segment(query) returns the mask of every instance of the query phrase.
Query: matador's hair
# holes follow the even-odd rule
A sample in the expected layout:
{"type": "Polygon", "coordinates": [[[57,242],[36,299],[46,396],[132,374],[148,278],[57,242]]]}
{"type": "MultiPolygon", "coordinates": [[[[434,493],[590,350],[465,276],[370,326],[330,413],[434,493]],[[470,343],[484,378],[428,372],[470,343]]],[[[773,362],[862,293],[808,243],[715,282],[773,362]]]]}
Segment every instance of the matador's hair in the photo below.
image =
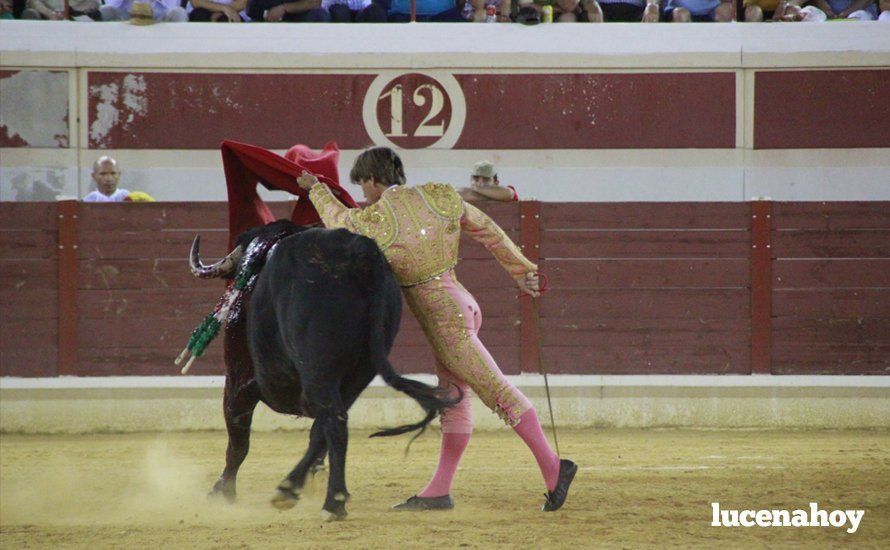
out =
{"type": "Polygon", "coordinates": [[[372,147],[362,152],[356,159],[350,173],[350,180],[354,183],[358,183],[362,180],[373,178],[378,182],[387,185],[404,185],[406,181],[404,166],[399,156],[393,149],[386,147],[372,147]]]}

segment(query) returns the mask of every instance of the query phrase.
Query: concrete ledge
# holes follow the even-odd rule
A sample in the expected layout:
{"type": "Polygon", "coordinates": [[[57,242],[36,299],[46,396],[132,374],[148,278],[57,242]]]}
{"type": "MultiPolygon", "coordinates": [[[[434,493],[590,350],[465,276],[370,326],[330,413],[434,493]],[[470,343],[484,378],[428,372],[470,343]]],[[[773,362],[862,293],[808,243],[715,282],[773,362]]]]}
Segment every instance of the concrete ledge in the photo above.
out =
{"type": "MultiPolygon", "coordinates": [[[[886,428],[890,425],[890,376],[589,376],[550,376],[550,388],[557,425],[568,427],[796,428],[805,429],[886,428]]],[[[0,379],[0,433],[74,433],[224,429],[221,404],[223,377],[110,377],[94,378],[0,379]]],[[[372,429],[404,423],[420,417],[420,410],[412,401],[376,380],[350,411],[350,427],[357,429],[372,429]]],[[[311,421],[277,414],[260,405],[254,420],[254,430],[307,430],[311,421]]],[[[549,423],[545,390],[541,376],[524,375],[509,377],[532,400],[544,421],[549,423]]],[[[474,414],[477,430],[492,430],[504,427],[498,418],[474,398],[474,414]]],[[[433,382],[433,376],[419,376],[422,381],[433,382]]]]}

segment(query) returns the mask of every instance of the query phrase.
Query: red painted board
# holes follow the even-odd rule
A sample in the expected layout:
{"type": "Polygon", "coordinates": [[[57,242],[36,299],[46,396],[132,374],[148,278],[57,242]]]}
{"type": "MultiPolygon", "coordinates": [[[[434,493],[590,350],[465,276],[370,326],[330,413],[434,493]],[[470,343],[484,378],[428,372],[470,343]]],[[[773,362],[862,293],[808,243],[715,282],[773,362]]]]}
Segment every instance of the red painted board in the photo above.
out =
{"type": "Polygon", "coordinates": [[[592,290],[588,289],[556,290],[548,293],[541,306],[541,316],[549,321],[553,319],[569,319],[583,317],[590,319],[632,319],[661,320],[690,319],[694,320],[733,319],[748,319],[750,315],[749,291],[744,288],[731,289],[659,289],[655,290],[633,289],[610,289],[592,290]]]}
{"type": "Polygon", "coordinates": [[[841,289],[820,288],[816,289],[792,289],[776,290],[773,294],[773,315],[778,318],[785,317],[820,318],[872,318],[877,317],[890,318],[890,288],[856,289],[841,289]]]}
{"type": "Polygon", "coordinates": [[[615,346],[601,345],[596,346],[546,347],[542,348],[542,356],[548,372],[564,374],[746,374],[750,372],[749,355],[750,348],[747,343],[728,347],[696,347],[694,342],[678,341],[674,345],[643,349],[626,345],[615,346]]]}
{"type": "Polygon", "coordinates": [[[54,258],[58,253],[57,233],[49,230],[0,230],[0,258],[7,259],[47,259],[54,258]]]}
{"type": "Polygon", "coordinates": [[[890,257],[890,228],[886,229],[846,230],[825,231],[821,230],[786,230],[774,232],[772,241],[773,255],[778,258],[885,258],[890,257]]]}
{"type": "Polygon", "coordinates": [[[659,230],[644,231],[580,230],[564,230],[542,232],[541,255],[548,259],[565,258],[747,258],[749,250],[749,237],[746,230],[701,230],[681,231],[659,230]]]}
{"type": "Polygon", "coordinates": [[[24,230],[55,231],[58,226],[58,221],[55,202],[0,202],[0,230],[24,230]]]}
{"type": "Polygon", "coordinates": [[[684,230],[699,229],[750,229],[749,209],[747,203],[712,202],[700,203],[673,202],[669,203],[650,202],[632,203],[569,203],[547,202],[541,204],[542,225],[546,231],[569,229],[676,229],[684,230]]]}
{"type": "Polygon", "coordinates": [[[782,375],[786,374],[833,375],[890,375],[890,346],[884,345],[815,344],[809,343],[803,344],[785,341],[776,341],[773,353],[773,373],[782,375]]]}
{"type": "Polygon", "coordinates": [[[488,74],[456,75],[467,101],[467,123],[456,145],[457,149],[595,149],[652,148],[735,148],[735,73],[587,74],[488,74]],[[680,105],[695,105],[689,109],[671,107],[680,105]]]}
{"type": "Polygon", "coordinates": [[[373,75],[315,74],[271,74],[115,72],[90,71],[87,76],[89,148],[134,149],[217,149],[224,138],[272,149],[286,149],[298,142],[319,148],[335,137],[342,148],[361,149],[371,142],[360,121],[364,94],[373,79],[373,75]],[[117,114],[110,125],[97,119],[100,110],[117,114]]]}
{"type": "Polygon", "coordinates": [[[58,314],[58,291],[54,289],[13,289],[11,290],[0,290],[0,310],[2,314],[0,318],[5,321],[14,322],[20,320],[33,319],[56,318],[58,314]]]}
{"type": "Polygon", "coordinates": [[[855,288],[890,287],[890,258],[869,258],[867,259],[849,259],[777,260],[773,262],[773,289],[818,288],[855,288]]]}
{"type": "Polygon", "coordinates": [[[747,260],[730,259],[726,260],[690,260],[686,259],[670,260],[653,260],[547,260],[542,263],[542,269],[547,275],[553,291],[565,289],[648,288],[736,288],[748,286],[749,274],[747,260]]]}
{"type": "Polygon", "coordinates": [[[56,347],[52,345],[44,345],[25,349],[20,348],[6,349],[0,349],[0,377],[12,376],[17,377],[49,377],[58,375],[57,366],[58,356],[56,347]]]}
{"type": "Polygon", "coordinates": [[[58,286],[58,276],[56,263],[53,259],[45,260],[40,259],[30,260],[20,260],[0,258],[0,291],[9,292],[28,290],[56,290],[58,286]]]}
{"type": "Polygon", "coordinates": [[[754,149],[795,149],[818,148],[838,149],[866,147],[890,147],[890,72],[890,68],[868,70],[810,70],[788,71],[757,71],[754,78],[754,149]],[[780,108],[789,98],[793,98],[794,109],[780,108]],[[856,106],[847,109],[841,106],[856,106]]]}
{"type": "Polygon", "coordinates": [[[861,202],[774,202],[774,213],[773,228],[779,230],[800,230],[833,231],[867,229],[890,229],[890,201],[865,201],[861,202]]]}

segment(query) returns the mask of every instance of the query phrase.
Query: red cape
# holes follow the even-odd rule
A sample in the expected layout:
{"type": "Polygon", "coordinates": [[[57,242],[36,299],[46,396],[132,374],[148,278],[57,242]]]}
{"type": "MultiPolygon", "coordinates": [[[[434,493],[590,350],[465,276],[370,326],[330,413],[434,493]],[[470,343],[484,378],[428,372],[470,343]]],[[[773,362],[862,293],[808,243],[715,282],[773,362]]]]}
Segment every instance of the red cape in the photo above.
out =
{"type": "Polygon", "coordinates": [[[284,157],[259,147],[229,140],[224,140],[221,147],[228,194],[229,218],[229,248],[232,248],[234,239],[246,229],[272,222],[275,217],[257,193],[257,183],[263,184],[268,189],[285,191],[300,197],[293,210],[290,220],[299,225],[310,225],[320,221],[320,217],[308,197],[308,193],[297,185],[296,179],[304,170],[313,174],[323,183],[328,186],[343,204],[351,208],[358,206],[346,190],[340,186],[338,172],[339,149],[336,143],[330,142],[318,153],[301,144],[293,146],[284,157]]]}

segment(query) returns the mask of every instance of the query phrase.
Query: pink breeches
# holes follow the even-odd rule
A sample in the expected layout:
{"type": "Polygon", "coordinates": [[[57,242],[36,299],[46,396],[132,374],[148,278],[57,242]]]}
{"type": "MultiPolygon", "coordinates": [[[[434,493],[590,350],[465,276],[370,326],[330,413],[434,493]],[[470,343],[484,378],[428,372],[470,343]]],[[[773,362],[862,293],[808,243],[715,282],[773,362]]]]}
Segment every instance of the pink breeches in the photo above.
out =
{"type": "MultiPolygon", "coordinates": [[[[474,298],[454,277],[452,272],[420,285],[402,288],[407,301],[433,348],[437,363],[437,371],[440,387],[458,387],[464,394],[464,398],[454,407],[442,414],[442,432],[447,433],[470,433],[472,429],[472,418],[469,390],[473,391],[486,405],[512,426],[517,425],[521,416],[533,406],[524,395],[507,380],[490,354],[478,338],[478,332],[481,325],[481,312],[474,298]]],[[[452,389],[452,395],[456,395],[457,389],[452,389]]]]}

